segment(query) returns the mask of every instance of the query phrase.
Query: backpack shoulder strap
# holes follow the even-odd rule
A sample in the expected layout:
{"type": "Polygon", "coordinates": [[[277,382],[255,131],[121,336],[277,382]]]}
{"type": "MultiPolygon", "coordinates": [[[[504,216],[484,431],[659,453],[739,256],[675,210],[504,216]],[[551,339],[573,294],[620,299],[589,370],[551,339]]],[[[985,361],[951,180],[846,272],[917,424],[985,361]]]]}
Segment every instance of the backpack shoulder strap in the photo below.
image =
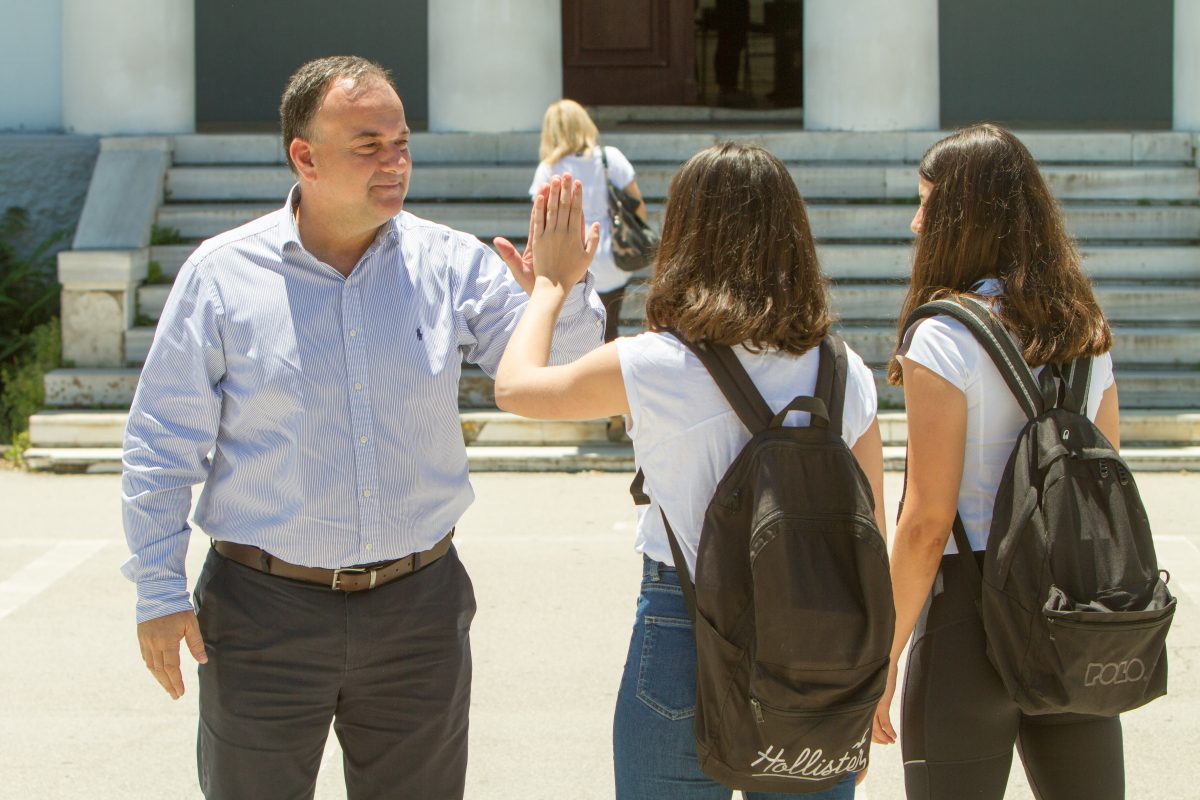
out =
{"type": "MultiPolygon", "coordinates": [[[[669,523],[664,510],[660,507],[660,512],[663,521],[672,555],[690,618],[695,624],[696,606],[694,587],[681,546],[669,523]]],[[[644,492],[644,472],[639,468],[630,487],[630,493],[633,498],[635,506],[640,505],[647,505],[651,503],[651,498],[644,492]]]]}
{"type": "Polygon", "coordinates": [[[961,297],[958,302],[950,300],[938,300],[924,304],[913,311],[904,324],[906,330],[922,319],[940,315],[949,316],[966,326],[990,357],[1013,394],[1029,419],[1037,417],[1049,405],[1038,380],[1024,360],[1023,355],[1011,336],[986,305],[971,298],[961,297]]]}
{"type": "Polygon", "coordinates": [[[819,346],[819,365],[814,396],[823,401],[827,410],[829,431],[839,437],[842,433],[843,416],[848,376],[848,360],[845,341],[831,332],[822,341],[819,346]]]}
{"type": "Polygon", "coordinates": [[[729,346],[705,344],[699,345],[691,342],[677,333],[673,333],[703,364],[734,411],[753,435],[770,427],[774,414],[729,346]]]}
{"type": "Polygon", "coordinates": [[[1083,356],[1069,363],[1062,371],[1065,396],[1062,407],[1075,413],[1086,416],[1087,410],[1087,403],[1094,363],[1094,357],[1083,356]]]}

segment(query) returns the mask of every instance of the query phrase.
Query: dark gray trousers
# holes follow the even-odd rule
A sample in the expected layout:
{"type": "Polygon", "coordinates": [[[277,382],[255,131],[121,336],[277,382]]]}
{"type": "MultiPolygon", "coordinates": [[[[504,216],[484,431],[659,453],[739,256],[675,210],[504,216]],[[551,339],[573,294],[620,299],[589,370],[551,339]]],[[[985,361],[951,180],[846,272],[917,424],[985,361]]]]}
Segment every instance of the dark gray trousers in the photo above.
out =
{"type": "Polygon", "coordinates": [[[195,601],[209,662],[199,668],[200,713],[197,754],[200,785],[208,800],[311,798],[331,721],[344,752],[343,764],[348,797],[439,800],[464,796],[471,670],[469,628],[476,609],[472,585],[453,547],[445,557],[416,573],[373,590],[349,594],[261,573],[223,558],[211,549],[196,587],[195,601]]]}

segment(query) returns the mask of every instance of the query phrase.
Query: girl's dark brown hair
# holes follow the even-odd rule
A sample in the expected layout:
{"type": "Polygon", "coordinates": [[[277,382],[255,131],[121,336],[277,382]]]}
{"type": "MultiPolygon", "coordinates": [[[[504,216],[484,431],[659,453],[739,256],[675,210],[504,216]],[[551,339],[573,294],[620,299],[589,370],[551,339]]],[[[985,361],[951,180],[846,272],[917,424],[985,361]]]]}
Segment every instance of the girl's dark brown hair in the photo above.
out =
{"type": "Polygon", "coordinates": [[[676,330],[694,342],[747,346],[752,349],[773,348],[800,355],[819,343],[832,326],[824,277],[820,270],[802,198],[786,167],[764,148],[736,143],[722,143],[699,152],[687,161],[672,180],[668,194],[655,274],[645,307],[650,330],[676,330]]]}
{"type": "MultiPolygon", "coordinates": [[[[1112,348],[1111,331],[1094,298],[1090,283],[1082,271],[1079,254],[1065,231],[1061,215],[1029,150],[1008,129],[988,123],[967,127],[934,144],[923,157],[918,174],[933,185],[924,201],[923,229],[916,242],[911,281],[897,324],[897,348],[904,341],[904,322],[914,309],[929,300],[965,294],[982,278],[999,278],[1005,286],[999,309],[1001,320],[1023,345],[1025,358],[1033,367],[1049,363],[1065,363],[1077,357],[1102,354],[1112,348]]],[[[888,371],[889,383],[902,384],[902,370],[894,353],[888,371]]]]}

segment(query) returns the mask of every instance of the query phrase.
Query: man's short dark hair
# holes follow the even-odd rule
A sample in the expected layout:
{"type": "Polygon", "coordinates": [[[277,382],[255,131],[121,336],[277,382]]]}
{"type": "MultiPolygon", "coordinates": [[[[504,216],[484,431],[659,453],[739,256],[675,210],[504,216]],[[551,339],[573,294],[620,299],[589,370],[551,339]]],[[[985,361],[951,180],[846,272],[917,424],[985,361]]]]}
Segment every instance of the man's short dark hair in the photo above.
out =
{"type": "Polygon", "coordinates": [[[285,157],[290,168],[296,173],[289,151],[291,140],[298,138],[310,138],[312,121],[332,81],[340,79],[349,79],[356,85],[367,79],[380,79],[395,89],[389,72],[379,64],[359,56],[331,56],[306,62],[291,76],[283,92],[280,107],[280,118],[285,157]]]}

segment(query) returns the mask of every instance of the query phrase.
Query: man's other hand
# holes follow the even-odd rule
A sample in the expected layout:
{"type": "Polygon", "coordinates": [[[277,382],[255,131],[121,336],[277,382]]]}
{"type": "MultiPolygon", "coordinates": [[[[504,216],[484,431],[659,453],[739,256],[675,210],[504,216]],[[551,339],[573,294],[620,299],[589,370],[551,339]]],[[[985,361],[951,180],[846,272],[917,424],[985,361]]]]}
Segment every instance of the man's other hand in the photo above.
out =
{"type": "Polygon", "coordinates": [[[148,669],[163,688],[174,699],[179,699],[185,692],[180,665],[180,640],[185,641],[192,656],[199,664],[207,663],[207,657],[195,613],[191,610],[187,610],[137,624],[137,634],[142,657],[148,669]]]}

